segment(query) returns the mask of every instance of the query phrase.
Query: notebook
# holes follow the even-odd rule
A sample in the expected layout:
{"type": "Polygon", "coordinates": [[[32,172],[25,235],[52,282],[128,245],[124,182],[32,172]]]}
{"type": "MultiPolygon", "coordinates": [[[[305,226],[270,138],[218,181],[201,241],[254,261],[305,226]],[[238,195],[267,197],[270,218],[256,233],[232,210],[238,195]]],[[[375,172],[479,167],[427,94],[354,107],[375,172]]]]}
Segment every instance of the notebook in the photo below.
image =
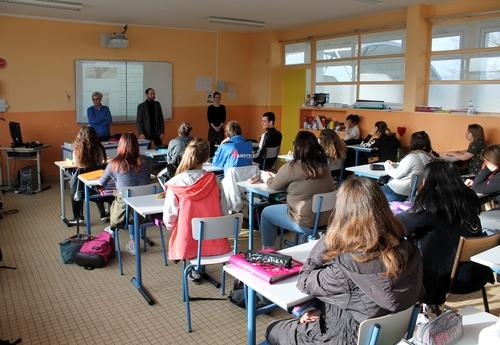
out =
{"type": "Polygon", "coordinates": [[[267,283],[272,284],[279,281],[290,277],[294,275],[298,274],[303,265],[303,263],[292,258],[292,264],[291,268],[280,267],[268,264],[256,263],[252,263],[247,261],[244,253],[239,253],[241,254],[232,255],[229,260],[230,263],[251,273],[256,277],[267,282],[267,283]]]}
{"type": "Polygon", "coordinates": [[[100,178],[100,177],[104,175],[104,170],[102,169],[94,171],[93,171],[81,174],[80,175],[81,178],[88,180],[96,180],[100,178]]]}

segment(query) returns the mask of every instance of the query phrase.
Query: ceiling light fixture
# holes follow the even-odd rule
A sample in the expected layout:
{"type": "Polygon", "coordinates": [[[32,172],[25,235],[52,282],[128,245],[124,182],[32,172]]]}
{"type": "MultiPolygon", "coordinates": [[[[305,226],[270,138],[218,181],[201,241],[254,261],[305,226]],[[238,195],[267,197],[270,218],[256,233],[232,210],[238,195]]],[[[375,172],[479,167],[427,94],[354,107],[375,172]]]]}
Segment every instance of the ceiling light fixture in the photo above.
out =
{"type": "Polygon", "coordinates": [[[262,21],[251,20],[236,18],[211,16],[207,18],[209,22],[218,23],[228,24],[243,25],[249,26],[262,27],[266,25],[266,23],[262,21]]]}
{"type": "Polygon", "coordinates": [[[0,3],[7,3],[19,5],[33,6],[37,7],[52,8],[56,9],[76,11],[80,11],[83,7],[82,3],[64,1],[48,0],[0,0],[0,3]]]}

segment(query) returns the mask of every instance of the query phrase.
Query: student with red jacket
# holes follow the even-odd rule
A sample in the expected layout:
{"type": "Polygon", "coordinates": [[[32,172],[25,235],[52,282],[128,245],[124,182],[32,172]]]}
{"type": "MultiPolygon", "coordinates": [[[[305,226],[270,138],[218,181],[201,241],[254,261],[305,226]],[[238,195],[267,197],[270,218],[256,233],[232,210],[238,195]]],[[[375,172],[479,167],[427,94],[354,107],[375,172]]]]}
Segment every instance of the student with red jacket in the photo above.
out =
{"type": "MultiPolygon", "coordinates": [[[[210,149],[208,143],[202,139],[196,137],[187,146],[175,176],[165,185],[166,191],[163,218],[166,228],[172,231],[169,243],[169,260],[180,260],[194,258],[197,254],[197,241],[193,239],[192,234],[191,219],[195,217],[216,217],[222,215],[219,186],[215,174],[202,169],[202,164],[208,160],[210,149]]],[[[227,239],[219,239],[215,240],[203,240],[202,251],[204,256],[209,256],[223,254],[231,251],[227,239]]],[[[191,279],[197,280],[197,272],[191,271],[191,279]]]]}

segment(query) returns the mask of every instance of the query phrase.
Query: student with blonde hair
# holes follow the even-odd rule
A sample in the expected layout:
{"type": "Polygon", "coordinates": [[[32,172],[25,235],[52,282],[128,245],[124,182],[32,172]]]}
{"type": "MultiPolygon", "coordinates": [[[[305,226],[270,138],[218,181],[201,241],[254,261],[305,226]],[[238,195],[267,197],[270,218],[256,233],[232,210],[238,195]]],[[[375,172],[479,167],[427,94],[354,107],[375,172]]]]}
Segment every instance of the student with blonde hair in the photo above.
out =
{"type": "MultiPolygon", "coordinates": [[[[166,183],[165,187],[166,191],[163,218],[166,228],[172,231],[169,243],[169,260],[176,260],[190,259],[197,256],[197,242],[192,236],[191,219],[195,217],[214,217],[222,215],[219,186],[215,174],[202,169],[203,164],[209,159],[210,149],[208,142],[199,138],[194,138],[186,148],[175,176],[166,183]]],[[[223,254],[228,252],[230,248],[227,239],[218,239],[216,240],[205,240],[202,244],[202,252],[207,256],[223,254]]],[[[189,278],[194,281],[199,281],[200,277],[199,272],[191,271],[189,278]]]]}
{"type": "Polygon", "coordinates": [[[323,147],[328,159],[329,170],[338,170],[342,168],[342,162],[346,159],[347,153],[347,148],[345,143],[337,134],[334,130],[330,129],[325,129],[320,132],[318,139],[319,144],[323,147]]]}
{"type": "Polygon", "coordinates": [[[300,319],[293,319],[276,321],[269,325],[266,332],[266,339],[270,345],[315,344],[334,344],[353,345],[357,343],[359,324],[367,319],[405,310],[416,303],[423,292],[421,259],[417,248],[403,238],[404,228],[392,213],[383,193],[374,181],[354,176],[344,181],[338,192],[334,216],[329,225],[326,235],[314,246],[299,275],[297,286],[301,291],[318,299],[319,305],[318,309],[306,312],[300,319]]]}

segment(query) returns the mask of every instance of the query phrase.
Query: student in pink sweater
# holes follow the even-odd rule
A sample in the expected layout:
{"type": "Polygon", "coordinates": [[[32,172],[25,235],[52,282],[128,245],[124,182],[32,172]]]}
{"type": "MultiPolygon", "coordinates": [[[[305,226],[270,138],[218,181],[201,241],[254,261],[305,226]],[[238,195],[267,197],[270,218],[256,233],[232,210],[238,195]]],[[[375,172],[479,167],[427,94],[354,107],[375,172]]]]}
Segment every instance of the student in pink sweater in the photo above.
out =
{"type": "MultiPolygon", "coordinates": [[[[197,241],[193,239],[192,234],[191,219],[197,217],[214,217],[222,215],[220,200],[220,191],[215,174],[202,169],[203,163],[208,160],[210,149],[208,143],[202,139],[196,137],[187,146],[175,176],[167,182],[163,218],[166,228],[172,231],[169,243],[169,260],[180,260],[194,258],[197,254],[197,241]]],[[[227,239],[219,239],[215,240],[203,240],[202,251],[203,256],[207,256],[225,254],[231,250],[227,239]]]]}

